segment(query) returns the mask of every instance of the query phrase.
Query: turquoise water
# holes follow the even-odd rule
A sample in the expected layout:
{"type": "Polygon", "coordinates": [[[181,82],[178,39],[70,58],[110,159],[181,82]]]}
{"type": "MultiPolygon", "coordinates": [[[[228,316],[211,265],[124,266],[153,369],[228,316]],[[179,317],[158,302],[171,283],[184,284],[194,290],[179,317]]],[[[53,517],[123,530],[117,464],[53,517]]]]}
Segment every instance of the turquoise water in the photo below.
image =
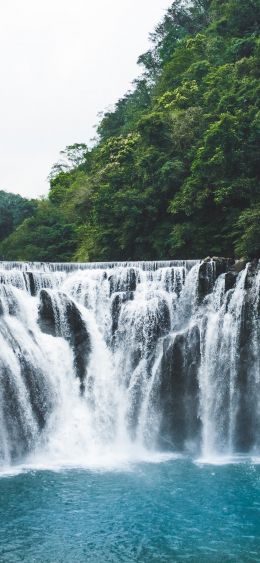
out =
{"type": "Polygon", "coordinates": [[[217,466],[209,465],[200,466],[187,460],[180,459],[161,463],[142,463],[125,470],[109,471],[68,470],[64,471],[33,471],[0,478],[0,561],[6,563],[23,561],[27,563],[92,562],[102,563],[117,562],[166,562],[170,561],[215,562],[235,562],[260,561],[260,466],[247,463],[217,466]]]}

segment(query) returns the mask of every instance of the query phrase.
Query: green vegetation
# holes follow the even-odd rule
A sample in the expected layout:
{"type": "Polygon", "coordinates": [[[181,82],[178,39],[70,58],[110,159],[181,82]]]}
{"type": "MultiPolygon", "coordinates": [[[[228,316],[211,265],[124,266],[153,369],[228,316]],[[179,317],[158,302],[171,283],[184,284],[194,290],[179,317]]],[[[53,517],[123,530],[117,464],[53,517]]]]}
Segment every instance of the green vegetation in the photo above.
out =
{"type": "Polygon", "coordinates": [[[8,260],[43,261],[53,261],[57,259],[61,261],[69,261],[76,249],[75,234],[74,226],[70,225],[62,213],[48,201],[40,201],[34,214],[28,218],[13,231],[8,238],[3,241],[1,245],[1,254],[3,259],[8,260]]]}
{"type": "Polygon", "coordinates": [[[20,196],[0,190],[0,243],[19,226],[26,218],[30,217],[34,213],[37,208],[37,202],[34,200],[28,200],[20,196]]]}
{"type": "Polygon", "coordinates": [[[98,127],[98,143],[90,150],[83,144],[69,146],[62,154],[62,161],[54,166],[50,176],[50,191],[47,201],[39,203],[32,217],[26,219],[2,244],[2,253],[7,259],[70,260],[108,260],[155,259],[179,257],[188,258],[216,255],[256,257],[260,255],[260,170],[259,159],[260,137],[260,0],[176,0],[151,36],[152,48],[138,59],[144,73],[134,84],[133,90],[120,99],[113,110],[104,114],[98,127]]]}

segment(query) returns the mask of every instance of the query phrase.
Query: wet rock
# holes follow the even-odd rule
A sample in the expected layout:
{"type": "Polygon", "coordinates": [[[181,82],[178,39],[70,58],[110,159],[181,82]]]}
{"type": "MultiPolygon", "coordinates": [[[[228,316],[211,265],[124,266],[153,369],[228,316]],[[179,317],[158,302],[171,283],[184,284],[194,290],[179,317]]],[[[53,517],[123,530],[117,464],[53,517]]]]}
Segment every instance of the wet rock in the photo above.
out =
{"type": "Polygon", "coordinates": [[[108,279],[110,286],[110,295],[111,295],[116,292],[132,292],[136,290],[137,282],[137,274],[135,269],[133,268],[128,268],[125,273],[124,271],[125,276],[121,277],[115,274],[111,274],[108,279]]]}
{"type": "Polygon", "coordinates": [[[248,262],[247,273],[245,283],[245,289],[249,291],[251,290],[254,285],[256,275],[257,275],[259,267],[259,262],[258,260],[254,260],[249,263],[248,262]]]}
{"type": "Polygon", "coordinates": [[[34,274],[32,272],[28,271],[25,275],[26,275],[28,282],[30,294],[33,296],[36,296],[37,292],[37,290],[34,278],[34,274]]]}
{"type": "Polygon", "coordinates": [[[18,386],[17,386],[11,370],[4,362],[0,361],[0,379],[2,399],[3,406],[2,409],[2,424],[4,424],[5,431],[8,438],[8,448],[11,459],[18,459],[30,451],[34,436],[33,433],[33,429],[28,425],[24,419],[24,414],[20,399],[18,386]]]}
{"type": "Polygon", "coordinates": [[[16,298],[11,287],[2,285],[0,291],[1,291],[0,296],[0,315],[2,315],[6,312],[8,314],[14,317],[17,313],[19,306],[16,298]]]}
{"type": "Polygon", "coordinates": [[[30,451],[36,442],[40,432],[44,427],[53,408],[54,395],[52,387],[46,377],[40,366],[33,364],[25,349],[23,349],[17,340],[12,334],[8,325],[2,319],[0,329],[3,337],[7,344],[13,352],[20,367],[20,375],[25,386],[28,399],[28,403],[21,399],[20,392],[20,387],[17,383],[16,368],[13,372],[10,366],[6,364],[4,360],[0,360],[0,382],[3,410],[1,419],[8,437],[9,453],[12,459],[18,459],[30,451]],[[33,415],[33,422],[27,415],[28,404],[33,415]]]}
{"type": "Polygon", "coordinates": [[[234,287],[236,283],[237,275],[233,272],[227,272],[225,275],[225,292],[226,292],[234,287]]]}
{"type": "Polygon", "coordinates": [[[233,266],[235,262],[235,260],[233,259],[222,257],[213,257],[212,259],[214,263],[215,271],[215,278],[216,278],[221,274],[228,272],[233,266]]]}
{"type": "Polygon", "coordinates": [[[208,261],[208,258],[207,261],[203,261],[199,268],[198,285],[198,299],[199,303],[202,303],[203,299],[210,293],[212,292],[214,284],[215,279],[215,275],[214,264],[212,260],[208,261]]]}
{"type": "Polygon", "coordinates": [[[245,268],[246,264],[246,260],[242,258],[240,259],[235,261],[233,268],[235,272],[239,273],[245,268]]]}
{"type": "Polygon", "coordinates": [[[69,330],[69,337],[67,338],[74,352],[74,362],[77,376],[80,380],[81,388],[81,392],[83,392],[85,388],[84,380],[86,376],[87,368],[91,351],[91,340],[90,335],[83,320],[81,315],[74,302],[68,301],[66,312],[66,314],[69,330]]]}
{"type": "Polygon", "coordinates": [[[159,338],[161,338],[169,333],[171,325],[170,317],[170,313],[169,309],[168,304],[165,299],[159,300],[158,308],[150,318],[148,316],[148,321],[145,328],[145,333],[146,333],[144,345],[146,344],[147,354],[148,355],[154,350],[157,342],[159,338]]]}
{"type": "Polygon", "coordinates": [[[121,307],[122,302],[121,297],[118,293],[114,298],[112,302],[111,309],[112,307],[112,334],[113,336],[118,328],[118,323],[121,307]]]}
{"type": "Polygon", "coordinates": [[[26,357],[26,353],[21,353],[20,358],[21,373],[25,383],[34,415],[40,430],[43,429],[47,422],[49,415],[53,408],[54,404],[54,400],[53,391],[49,381],[47,385],[46,379],[40,367],[41,366],[34,366],[26,357]]]}
{"type": "MultiPolygon", "coordinates": [[[[201,264],[199,269],[198,288],[198,299],[199,303],[202,303],[203,299],[209,294],[213,291],[214,284],[218,276],[224,273],[228,273],[232,268],[233,270],[234,260],[232,259],[221,257],[212,257],[214,258],[207,257],[201,264]]],[[[227,280],[227,288],[230,284],[232,285],[233,280],[230,276],[227,280]]]]}
{"type": "Polygon", "coordinates": [[[80,379],[82,393],[85,387],[84,383],[91,350],[91,339],[85,323],[79,310],[74,302],[68,298],[65,294],[57,293],[57,297],[59,300],[58,307],[55,301],[55,294],[51,295],[47,290],[41,290],[40,295],[40,301],[38,321],[42,331],[55,336],[64,337],[69,343],[73,350],[74,356],[74,363],[77,377],[80,379]]]}
{"type": "Polygon", "coordinates": [[[164,351],[161,366],[161,378],[159,394],[160,410],[162,414],[162,419],[160,435],[162,445],[168,445],[176,450],[181,451],[187,448],[194,447],[200,437],[199,400],[199,393],[198,372],[200,364],[200,335],[198,327],[195,326],[184,333],[176,335],[173,341],[166,339],[164,343],[164,351]]]}
{"type": "Polygon", "coordinates": [[[236,414],[235,436],[234,440],[237,451],[245,452],[249,452],[255,443],[255,434],[257,430],[257,422],[256,418],[258,397],[257,394],[252,394],[252,382],[255,376],[256,367],[256,360],[259,355],[259,346],[260,326],[259,322],[260,310],[260,296],[257,291],[256,277],[258,273],[258,261],[256,260],[248,264],[247,274],[245,281],[245,288],[246,292],[242,310],[242,315],[239,328],[239,345],[238,347],[239,355],[237,363],[237,376],[238,406],[236,414]],[[256,333],[258,325],[258,337],[256,340],[256,333]]]}
{"type": "Polygon", "coordinates": [[[113,337],[118,328],[118,323],[122,305],[128,301],[132,301],[134,298],[134,292],[132,291],[128,291],[130,292],[118,293],[114,296],[111,307],[112,325],[112,335],[113,337]]]}
{"type": "Polygon", "coordinates": [[[52,299],[50,295],[47,291],[43,289],[40,293],[40,302],[38,314],[38,323],[43,333],[49,334],[53,336],[59,336],[56,333],[56,326],[54,308],[52,299]]]}

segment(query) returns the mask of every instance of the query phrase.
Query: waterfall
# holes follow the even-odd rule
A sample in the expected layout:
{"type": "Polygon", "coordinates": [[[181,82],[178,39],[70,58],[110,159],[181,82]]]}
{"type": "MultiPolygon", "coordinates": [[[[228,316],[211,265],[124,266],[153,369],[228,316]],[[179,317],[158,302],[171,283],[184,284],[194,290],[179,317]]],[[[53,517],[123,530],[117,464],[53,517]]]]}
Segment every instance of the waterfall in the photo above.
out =
{"type": "Polygon", "coordinates": [[[159,451],[185,454],[206,459],[215,456],[260,455],[260,356],[259,352],[260,268],[256,260],[239,272],[233,260],[213,259],[184,261],[78,264],[0,262],[0,467],[21,463],[86,464],[112,458],[138,459],[159,451]]]}

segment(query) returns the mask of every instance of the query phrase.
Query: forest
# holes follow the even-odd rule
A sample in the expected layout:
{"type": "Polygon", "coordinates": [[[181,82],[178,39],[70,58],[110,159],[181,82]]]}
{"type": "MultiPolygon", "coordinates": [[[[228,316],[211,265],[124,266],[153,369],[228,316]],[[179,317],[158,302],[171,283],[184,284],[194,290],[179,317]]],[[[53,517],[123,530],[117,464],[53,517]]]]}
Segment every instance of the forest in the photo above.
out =
{"type": "Polygon", "coordinates": [[[96,142],[91,146],[81,143],[66,147],[49,174],[50,188],[46,199],[28,200],[0,191],[0,255],[2,260],[89,261],[201,258],[208,256],[260,258],[260,169],[259,160],[260,138],[260,0],[175,0],[150,37],[150,49],[139,57],[140,75],[133,83],[132,88],[112,109],[104,112],[98,124],[96,142]]]}

